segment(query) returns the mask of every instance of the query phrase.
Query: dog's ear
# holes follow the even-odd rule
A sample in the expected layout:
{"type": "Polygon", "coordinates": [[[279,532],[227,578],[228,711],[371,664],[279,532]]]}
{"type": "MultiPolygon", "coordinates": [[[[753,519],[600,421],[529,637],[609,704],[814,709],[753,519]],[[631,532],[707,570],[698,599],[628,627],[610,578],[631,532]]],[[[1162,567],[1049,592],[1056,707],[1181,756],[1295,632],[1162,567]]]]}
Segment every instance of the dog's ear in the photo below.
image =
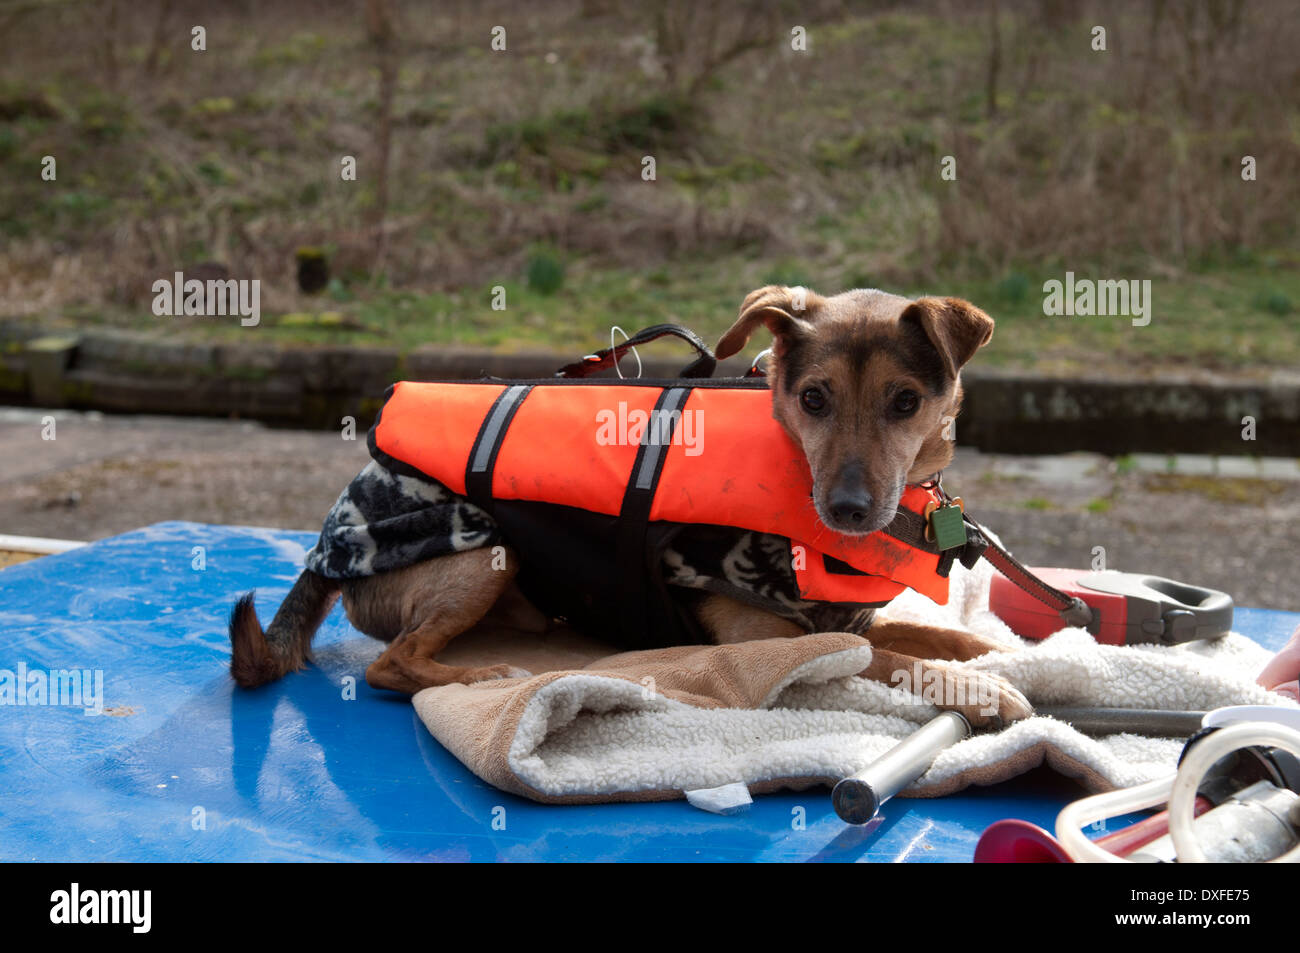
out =
{"type": "Polygon", "coordinates": [[[778,350],[794,335],[809,329],[816,306],[821,300],[819,296],[805,288],[770,285],[751,292],[743,302],[737,320],[719,341],[715,351],[717,358],[721,360],[738,353],[746,344],[759,323],[764,324],[777,340],[778,350]]]}
{"type": "Polygon", "coordinates": [[[953,298],[924,297],[915,301],[901,315],[900,322],[917,324],[943,359],[948,376],[954,379],[960,370],[974,355],[976,351],[991,339],[994,327],[994,320],[980,309],[963,299],[953,298]]]}

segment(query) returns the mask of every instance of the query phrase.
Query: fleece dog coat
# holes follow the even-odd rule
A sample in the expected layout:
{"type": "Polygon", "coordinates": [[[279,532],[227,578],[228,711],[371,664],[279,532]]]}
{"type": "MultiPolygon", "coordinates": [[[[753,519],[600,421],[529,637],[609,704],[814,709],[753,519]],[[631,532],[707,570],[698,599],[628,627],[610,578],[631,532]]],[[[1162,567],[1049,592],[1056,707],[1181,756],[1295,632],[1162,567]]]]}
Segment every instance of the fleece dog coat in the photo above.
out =
{"type": "MultiPolygon", "coordinates": [[[[328,514],[318,541],[306,558],[306,568],[330,579],[354,579],[403,568],[426,560],[505,542],[491,515],[433,479],[396,473],[372,460],[344,490],[328,514]]],[[[695,603],[688,591],[720,593],[791,619],[807,631],[865,631],[875,609],[854,604],[837,604],[801,599],[789,558],[789,540],[779,536],[701,525],[677,535],[676,544],[665,547],[661,558],[665,583],[682,591],[683,606],[695,603]]],[[[613,633],[595,633],[613,640],[613,633]]]]}

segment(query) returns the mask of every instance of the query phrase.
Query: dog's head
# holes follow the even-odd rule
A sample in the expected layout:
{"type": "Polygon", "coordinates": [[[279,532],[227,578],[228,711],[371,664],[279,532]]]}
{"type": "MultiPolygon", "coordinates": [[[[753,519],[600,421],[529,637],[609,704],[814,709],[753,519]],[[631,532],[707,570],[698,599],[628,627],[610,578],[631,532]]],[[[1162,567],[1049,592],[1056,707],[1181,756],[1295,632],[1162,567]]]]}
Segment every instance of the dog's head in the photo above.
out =
{"type": "Polygon", "coordinates": [[[929,478],[952,460],[954,421],[962,399],[959,371],[992,336],[993,319],[963,299],[927,297],[913,300],[874,290],[856,290],[825,298],[803,288],[768,286],[748,294],[735,324],[723,335],[715,351],[721,360],[740,351],[761,323],[775,336],[774,359],[768,363],[774,416],[804,453],[813,475],[813,500],[821,521],[838,533],[863,534],[881,529],[894,518],[905,485],[929,478]]]}

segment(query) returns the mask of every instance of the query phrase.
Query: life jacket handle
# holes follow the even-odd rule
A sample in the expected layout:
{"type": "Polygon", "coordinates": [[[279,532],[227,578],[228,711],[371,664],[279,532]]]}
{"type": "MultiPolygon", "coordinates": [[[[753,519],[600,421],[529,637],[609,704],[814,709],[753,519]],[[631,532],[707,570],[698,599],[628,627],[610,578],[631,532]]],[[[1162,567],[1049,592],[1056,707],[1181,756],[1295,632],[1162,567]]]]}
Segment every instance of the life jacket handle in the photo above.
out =
{"type": "Polygon", "coordinates": [[[666,336],[675,336],[689,343],[698,354],[698,358],[679,373],[679,378],[707,378],[712,376],[718,362],[713,352],[701,338],[688,328],[674,324],[658,324],[642,329],[616,345],[585,356],[579,361],[561,367],[554,376],[560,378],[583,378],[615,366],[627,351],[638,345],[666,336]]]}

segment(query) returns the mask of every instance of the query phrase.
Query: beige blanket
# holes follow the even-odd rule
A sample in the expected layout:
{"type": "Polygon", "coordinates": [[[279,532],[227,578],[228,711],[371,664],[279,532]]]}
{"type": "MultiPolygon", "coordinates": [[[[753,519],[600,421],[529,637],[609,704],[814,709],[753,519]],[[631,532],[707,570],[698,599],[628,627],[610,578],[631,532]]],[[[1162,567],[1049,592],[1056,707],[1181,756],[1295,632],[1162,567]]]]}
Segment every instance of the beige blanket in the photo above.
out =
{"type": "MultiPolygon", "coordinates": [[[[454,642],[443,659],[453,664],[509,661],[537,673],[533,677],[427,689],[413,698],[417,712],[434,737],[482,779],[504,790],[545,803],[662,800],[722,790],[741,794],[830,783],[859,770],[936,713],[936,708],[915,696],[857,676],[872,658],[868,639],[837,632],[720,646],[678,648],[617,654],[567,631],[524,637],[502,630],[469,634],[454,642]]],[[[1002,674],[1037,704],[1211,709],[1229,704],[1295,704],[1252,683],[1270,653],[1241,635],[1176,648],[1099,646],[1082,630],[1065,630],[1040,644],[1019,639],[986,608],[991,567],[982,562],[973,572],[954,566],[950,604],[942,607],[908,591],[885,611],[886,616],[981,632],[1007,647],[968,664],[970,668],[1002,674]]],[[[927,797],[1005,780],[1043,763],[1097,791],[1136,784],[1173,772],[1182,742],[1125,735],[1093,740],[1050,718],[1033,717],[993,734],[979,734],[948,749],[905,795],[927,797]]]]}

